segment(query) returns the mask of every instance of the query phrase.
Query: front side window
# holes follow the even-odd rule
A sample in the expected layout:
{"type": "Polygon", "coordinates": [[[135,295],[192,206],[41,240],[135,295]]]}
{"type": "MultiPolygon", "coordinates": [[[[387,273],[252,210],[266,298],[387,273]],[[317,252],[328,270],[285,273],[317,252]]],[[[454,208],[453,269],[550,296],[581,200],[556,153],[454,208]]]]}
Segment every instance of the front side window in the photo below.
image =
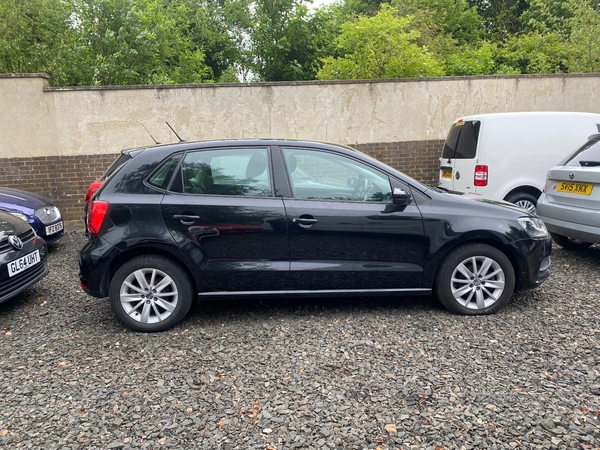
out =
{"type": "Polygon", "coordinates": [[[271,173],[269,166],[268,150],[264,148],[235,148],[231,149],[209,150],[191,152],[186,155],[182,165],[183,192],[191,194],[214,195],[251,196],[267,197],[272,195],[272,188],[271,173]]]}
{"type": "Polygon", "coordinates": [[[387,175],[362,163],[347,157],[327,152],[314,150],[291,148],[283,148],[284,157],[294,198],[324,200],[390,202],[392,198],[390,183],[387,175]]]}

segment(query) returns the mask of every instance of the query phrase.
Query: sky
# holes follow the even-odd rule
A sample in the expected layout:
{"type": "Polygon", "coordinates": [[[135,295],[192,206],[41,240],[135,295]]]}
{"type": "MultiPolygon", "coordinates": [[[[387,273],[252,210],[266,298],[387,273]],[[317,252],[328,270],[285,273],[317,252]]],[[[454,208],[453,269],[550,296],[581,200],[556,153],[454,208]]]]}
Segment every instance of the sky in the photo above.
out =
{"type": "Polygon", "coordinates": [[[336,0],[313,0],[313,8],[316,8],[325,5],[333,3],[336,0]]]}

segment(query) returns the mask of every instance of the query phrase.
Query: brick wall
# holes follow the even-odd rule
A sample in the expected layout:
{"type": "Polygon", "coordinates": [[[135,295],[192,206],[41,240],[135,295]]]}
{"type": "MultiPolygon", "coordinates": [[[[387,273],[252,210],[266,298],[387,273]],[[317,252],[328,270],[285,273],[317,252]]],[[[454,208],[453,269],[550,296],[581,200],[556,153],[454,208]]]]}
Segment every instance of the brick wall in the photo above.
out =
{"type": "Polygon", "coordinates": [[[439,171],[439,159],[443,150],[444,140],[431,140],[427,141],[421,141],[359,144],[353,147],[375,158],[423,183],[436,185],[438,181],[439,171]]]}
{"type": "MultiPolygon", "coordinates": [[[[46,195],[59,207],[65,220],[82,220],[85,193],[90,183],[101,176],[117,155],[103,155],[57,156],[27,158],[12,158],[0,159],[0,186],[14,188],[46,195]]],[[[439,165],[439,159],[443,146],[443,140],[361,144],[353,147],[389,165],[426,184],[437,184],[439,165]]]]}
{"type": "Polygon", "coordinates": [[[89,184],[100,176],[113,161],[117,155],[86,155],[84,156],[57,156],[26,158],[14,158],[0,159],[0,186],[13,188],[42,194],[48,196],[59,208],[65,220],[82,220],[84,199],[89,184]]]}

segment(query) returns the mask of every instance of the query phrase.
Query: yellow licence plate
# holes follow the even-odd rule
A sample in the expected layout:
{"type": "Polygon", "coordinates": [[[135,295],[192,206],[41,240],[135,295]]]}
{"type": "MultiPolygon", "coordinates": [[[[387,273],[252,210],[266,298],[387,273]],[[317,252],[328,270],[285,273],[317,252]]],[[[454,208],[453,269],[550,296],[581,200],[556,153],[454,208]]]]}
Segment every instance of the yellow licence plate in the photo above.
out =
{"type": "Polygon", "coordinates": [[[557,192],[563,192],[575,194],[586,195],[590,195],[592,191],[593,184],[587,183],[565,182],[559,182],[557,188],[557,192]]]}
{"type": "Polygon", "coordinates": [[[442,170],[441,177],[443,178],[447,178],[451,179],[452,177],[452,171],[450,170],[442,170]]]}

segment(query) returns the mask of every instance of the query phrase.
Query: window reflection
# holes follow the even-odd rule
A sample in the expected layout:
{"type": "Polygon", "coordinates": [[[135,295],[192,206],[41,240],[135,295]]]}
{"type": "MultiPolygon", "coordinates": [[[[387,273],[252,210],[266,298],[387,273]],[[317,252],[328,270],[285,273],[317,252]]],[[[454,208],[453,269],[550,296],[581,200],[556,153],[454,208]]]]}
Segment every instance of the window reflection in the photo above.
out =
{"type": "Polygon", "coordinates": [[[368,166],[350,158],[326,152],[302,149],[284,148],[283,152],[294,198],[328,200],[378,202],[389,202],[392,198],[392,192],[388,176],[368,166]]]}

